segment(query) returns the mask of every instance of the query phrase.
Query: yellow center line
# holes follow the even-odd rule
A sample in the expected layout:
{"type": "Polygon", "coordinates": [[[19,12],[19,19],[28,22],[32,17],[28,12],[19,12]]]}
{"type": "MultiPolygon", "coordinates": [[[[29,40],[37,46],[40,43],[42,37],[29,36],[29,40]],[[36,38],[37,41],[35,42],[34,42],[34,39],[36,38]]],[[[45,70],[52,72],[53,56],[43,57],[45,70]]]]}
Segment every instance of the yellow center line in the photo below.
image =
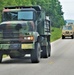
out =
{"type": "Polygon", "coordinates": [[[49,64],[54,64],[54,62],[52,61],[50,61],[49,64]]]}

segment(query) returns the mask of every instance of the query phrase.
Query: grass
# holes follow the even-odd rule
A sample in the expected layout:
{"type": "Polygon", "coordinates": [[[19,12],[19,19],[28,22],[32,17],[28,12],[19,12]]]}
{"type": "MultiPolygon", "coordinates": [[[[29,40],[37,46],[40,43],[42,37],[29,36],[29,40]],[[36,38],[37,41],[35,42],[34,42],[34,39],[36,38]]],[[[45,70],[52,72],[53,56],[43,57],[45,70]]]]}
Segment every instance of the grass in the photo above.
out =
{"type": "Polygon", "coordinates": [[[52,42],[60,38],[61,38],[61,36],[62,30],[59,28],[52,27],[51,38],[51,42],[52,42]]]}

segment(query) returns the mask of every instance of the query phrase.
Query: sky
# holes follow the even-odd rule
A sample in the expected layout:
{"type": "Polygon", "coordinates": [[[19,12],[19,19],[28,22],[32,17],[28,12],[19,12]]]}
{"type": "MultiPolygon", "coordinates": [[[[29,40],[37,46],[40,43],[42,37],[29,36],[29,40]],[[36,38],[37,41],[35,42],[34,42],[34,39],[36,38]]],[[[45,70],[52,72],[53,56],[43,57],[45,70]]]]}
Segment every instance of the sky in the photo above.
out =
{"type": "Polygon", "coordinates": [[[74,20],[74,0],[59,0],[62,6],[62,11],[64,12],[64,16],[63,14],[65,21],[67,19],[74,20]]]}

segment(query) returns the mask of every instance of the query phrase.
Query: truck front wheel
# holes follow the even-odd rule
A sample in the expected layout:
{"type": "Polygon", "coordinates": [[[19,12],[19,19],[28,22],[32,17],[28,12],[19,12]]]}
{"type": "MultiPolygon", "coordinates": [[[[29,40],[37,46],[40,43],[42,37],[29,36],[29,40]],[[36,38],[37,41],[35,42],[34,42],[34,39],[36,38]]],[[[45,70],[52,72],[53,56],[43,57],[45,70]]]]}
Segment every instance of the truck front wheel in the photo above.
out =
{"type": "Polygon", "coordinates": [[[71,35],[72,40],[73,39],[73,35],[71,35]]]}
{"type": "Polygon", "coordinates": [[[62,35],[62,39],[65,39],[65,37],[66,36],[62,35]]]}
{"type": "Polygon", "coordinates": [[[34,63],[39,63],[41,55],[40,52],[41,54],[40,49],[41,51],[40,45],[37,41],[35,44],[35,48],[32,50],[31,55],[31,62],[34,63]]]}

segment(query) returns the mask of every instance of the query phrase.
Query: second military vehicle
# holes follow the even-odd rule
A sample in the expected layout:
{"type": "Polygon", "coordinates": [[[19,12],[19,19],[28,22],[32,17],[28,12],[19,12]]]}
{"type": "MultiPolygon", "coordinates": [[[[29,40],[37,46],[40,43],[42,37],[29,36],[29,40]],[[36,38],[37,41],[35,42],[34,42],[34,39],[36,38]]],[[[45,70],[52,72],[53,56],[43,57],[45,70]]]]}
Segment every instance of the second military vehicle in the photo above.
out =
{"type": "Polygon", "coordinates": [[[73,40],[74,35],[73,26],[71,25],[65,25],[67,26],[63,26],[62,33],[62,39],[64,39],[66,37],[71,37],[73,40]]]}

